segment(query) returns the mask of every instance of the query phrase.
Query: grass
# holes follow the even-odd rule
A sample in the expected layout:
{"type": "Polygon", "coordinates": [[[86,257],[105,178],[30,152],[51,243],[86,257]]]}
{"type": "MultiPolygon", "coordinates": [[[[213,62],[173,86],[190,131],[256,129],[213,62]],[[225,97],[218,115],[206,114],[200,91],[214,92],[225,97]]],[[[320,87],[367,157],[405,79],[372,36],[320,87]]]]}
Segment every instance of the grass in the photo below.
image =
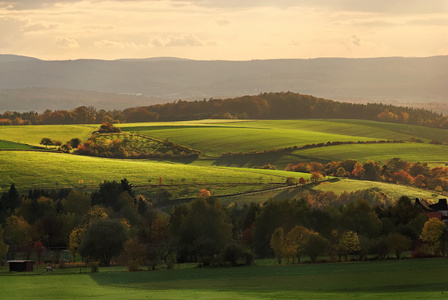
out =
{"type": "Polygon", "coordinates": [[[199,150],[207,155],[216,156],[226,152],[245,152],[255,150],[260,151],[264,150],[331,141],[360,141],[385,139],[392,140],[407,140],[413,137],[421,138],[428,141],[434,139],[444,142],[448,142],[448,131],[444,130],[411,125],[375,122],[362,120],[283,120],[227,122],[212,120],[203,120],[201,121],[153,123],[120,124],[121,130],[134,132],[162,139],[168,138],[173,142],[199,150]]]}
{"type": "MultiPolygon", "coordinates": [[[[356,120],[268,120],[263,121],[243,120],[202,120],[200,121],[148,123],[118,124],[124,131],[133,132],[190,147],[201,151],[210,156],[198,160],[190,159],[176,159],[171,161],[128,160],[108,159],[52,153],[45,153],[10,151],[0,152],[0,188],[5,189],[12,183],[22,190],[37,187],[53,188],[68,187],[85,187],[96,188],[102,180],[117,180],[125,178],[139,188],[138,192],[151,194],[162,176],[162,182],[167,185],[175,197],[194,197],[199,189],[208,188],[217,195],[222,195],[267,189],[284,183],[287,177],[292,176],[309,178],[309,174],[303,175],[279,171],[253,169],[253,167],[271,164],[282,170],[288,164],[303,161],[316,161],[324,163],[335,160],[355,159],[362,162],[369,159],[383,162],[395,156],[408,161],[420,161],[443,166],[447,161],[448,146],[423,143],[383,144],[354,144],[272,153],[226,157],[219,157],[223,152],[261,150],[332,141],[348,141],[390,139],[408,139],[412,137],[448,141],[448,130],[444,130],[408,125],[356,120]]],[[[77,137],[85,140],[97,125],[46,125],[44,126],[0,126],[0,148],[28,147],[20,144],[38,145],[43,136],[64,141],[77,137]]],[[[362,187],[357,183],[329,185],[329,188],[337,190],[344,189],[353,190],[349,187],[362,187]]],[[[265,193],[266,196],[280,197],[295,196],[290,191],[265,193]]],[[[385,189],[394,195],[410,191],[413,189],[385,189]]],[[[255,195],[251,199],[265,196],[255,195]]]]}
{"type": "MultiPolygon", "coordinates": [[[[241,189],[257,189],[258,184],[262,189],[265,184],[283,184],[291,174],[290,172],[249,169],[239,169],[231,168],[198,166],[158,161],[140,160],[130,160],[110,159],[72,155],[59,153],[26,152],[18,151],[0,152],[0,185],[2,189],[7,189],[12,182],[19,189],[27,189],[36,187],[43,188],[55,188],[87,185],[97,187],[102,180],[118,180],[126,178],[135,185],[149,185],[148,178],[155,186],[162,176],[162,183],[170,185],[185,184],[193,184],[199,188],[205,188],[209,185],[221,185],[222,189],[218,192],[225,194],[235,192],[235,185],[241,189]]],[[[196,195],[198,191],[193,191],[196,195]]]]}
{"type": "Polygon", "coordinates": [[[14,142],[20,144],[25,144],[35,146],[41,146],[40,142],[42,138],[47,137],[54,140],[58,140],[64,143],[73,138],[79,138],[82,140],[86,140],[90,135],[94,129],[98,127],[98,125],[30,125],[28,126],[0,126],[0,136],[2,140],[14,142]]]}
{"type": "Polygon", "coordinates": [[[87,298],[104,299],[266,299],[342,299],[352,298],[373,299],[413,299],[446,298],[448,289],[446,285],[446,270],[448,263],[446,258],[434,259],[396,260],[346,263],[287,265],[279,266],[265,263],[250,267],[198,269],[192,268],[168,271],[121,272],[114,270],[101,269],[99,273],[91,274],[68,274],[64,275],[49,273],[36,276],[25,274],[3,275],[0,281],[3,299],[83,299],[87,298]]]}
{"type": "Polygon", "coordinates": [[[8,141],[0,140],[0,150],[27,150],[36,149],[36,147],[24,144],[21,144],[8,141]]]}
{"type": "Polygon", "coordinates": [[[200,123],[200,125],[189,124],[184,122],[180,123],[176,123],[156,124],[152,123],[142,124],[126,124],[120,125],[121,129],[125,131],[137,132],[140,134],[146,135],[160,139],[164,139],[168,138],[173,142],[199,150],[205,155],[212,156],[218,156],[225,152],[245,152],[254,150],[261,151],[267,149],[282,148],[297,145],[302,145],[325,141],[342,141],[365,140],[372,140],[375,138],[353,135],[331,133],[327,133],[323,131],[310,130],[300,126],[300,122],[296,124],[296,128],[289,128],[277,127],[278,123],[282,124],[285,122],[279,121],[254,121],[238,123],[236,122],[221,124],[223,123],[200,123]]]}

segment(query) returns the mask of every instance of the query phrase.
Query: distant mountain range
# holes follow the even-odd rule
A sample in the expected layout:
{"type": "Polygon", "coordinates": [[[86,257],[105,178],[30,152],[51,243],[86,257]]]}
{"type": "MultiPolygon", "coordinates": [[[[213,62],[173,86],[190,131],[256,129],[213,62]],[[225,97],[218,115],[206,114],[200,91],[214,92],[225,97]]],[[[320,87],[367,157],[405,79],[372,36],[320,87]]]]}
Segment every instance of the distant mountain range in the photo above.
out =
{"type": "Polygon", "coordinates": [[[292,91],[337,100],[358,102],[362,101],[394,103],[411,103],[448,102],[448,56],[440,56],[421,58],[403,58],[399,57],[355,59],[337,58],[260,60],[246,61],[200,61],[166,57],[145,59],[125,59],[109,61],[92,59],[59,61],[46,61],[24,56],[0,55],[0,111],[17,110],[70,109],[80,105],[90,104],[100,108],[110,109],[167,102],[180,99],[189,100],[208,98],[222,98],[246,95],[254,95],[264,92],[292,91]]]}

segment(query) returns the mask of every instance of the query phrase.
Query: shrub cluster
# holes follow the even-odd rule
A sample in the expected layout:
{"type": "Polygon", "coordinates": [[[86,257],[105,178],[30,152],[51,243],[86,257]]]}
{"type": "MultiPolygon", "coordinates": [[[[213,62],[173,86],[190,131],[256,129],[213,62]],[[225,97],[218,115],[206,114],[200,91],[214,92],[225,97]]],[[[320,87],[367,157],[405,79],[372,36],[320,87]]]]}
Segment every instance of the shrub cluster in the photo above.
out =
{"type": "Polygon", "coordinates": [[[161,141],[147,137],[131,134],[133,135],[123,134],[113,135],[114,139],[108,139],[109,135],[99,134],[95,134],[83,144],[78,146],[76,153],[82,155],[94,156],[112,158],[121,158],[144,159],[148,158],[161,159],[184,158],[191,158],[195,159],[201,156],[201,152],[197,150],[167,141],[161,141]],[[140,137],[140,141],[136,139],[140,137]]]}

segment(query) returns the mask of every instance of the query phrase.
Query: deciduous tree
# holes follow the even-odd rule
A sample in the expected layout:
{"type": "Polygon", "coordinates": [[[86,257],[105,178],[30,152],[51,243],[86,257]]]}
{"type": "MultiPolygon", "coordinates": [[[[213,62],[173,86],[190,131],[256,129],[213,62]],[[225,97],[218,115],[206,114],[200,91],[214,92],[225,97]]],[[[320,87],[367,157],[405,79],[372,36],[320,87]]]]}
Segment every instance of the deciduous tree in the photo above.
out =
{"type": "Polygon", "coordinates": [[[339,239],[338,252],[340,256],[344,256],[345,260],[346,262],[348,257],[350,255],[356,254],[360,249],[361,251],[359,238],[357,233],[352,231],[347,231],[349,232],[344,232],[339,239]]]}
{"type": "Polygon", "coordinates": [[[274,257],[276,258],[278,264],[281,264],[284,248],[284,236],[283,238],[284,233],[283,228],[279,227],[273,233],[270,240],[270,245],[274,253],[274,257]]]}
{"type": "Polygon", "coordinates": [[[118,256],[122,251],[124,242],[128,239],[129,229],[118,219],[98,219],[91,224],[83,235],[81,244],[79,248],[79,251],[82,256],[89,259],[101,261],[103,265],[108,266],[112,258],[118,256]]]}
{"type": "Polygon", "coordinates": [[[446,227],[444,223],[436,218],[431,218],[425,223],[420,237],[426,244],[426,248],[428,252],[437,256],[445,252],[445,244],[444,239],[446,235],[446,227]]]}

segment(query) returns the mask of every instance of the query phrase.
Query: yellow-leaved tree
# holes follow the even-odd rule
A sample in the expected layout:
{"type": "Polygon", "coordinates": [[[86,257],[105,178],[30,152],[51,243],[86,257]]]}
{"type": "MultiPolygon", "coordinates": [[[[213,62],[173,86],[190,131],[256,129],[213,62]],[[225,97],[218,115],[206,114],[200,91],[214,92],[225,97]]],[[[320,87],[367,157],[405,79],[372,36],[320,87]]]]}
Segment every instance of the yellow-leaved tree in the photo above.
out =
{"type": "Polygon", "coordinates": [[[74,228],[71,233],[69,239],[69,252],[73,258],[73,262],[77,261],[76,260],[76,256],[78,253],[79,246],[81,245],[82,238],[87,229],[87,227],[91,224],[96,220],[101,219],[107,219],[108,217],[107,213],[105,212],[103,208],[97,206],[93,206],[83,218],[80,225],[74,228]]]}
{"type": "Polygon", "coordinates": [[[431,218],[425,223],[420,237],[425,243],[425,249],[431,254],[438,256],[445,252],[445,246],[446,226],[443,222],[436,218],[431,218]]]}
{"type": "Polygon", "coordinates": [[[306,228],[302,226],[296,226],[290,230],[287,234],[284,243],[284,255],[289,262],[290,260],[293,264],[296,256],[299,263],[302,255],[304,247],[307,241],[311,231],[306,228]]]}
{"type": "Polygon", "coordinates": [[[271,236],[270,245],[274,252],[274,255],[277,260],[278,264],[281,264],[283,252],[284,250],[284,233],[283,228],[280,227],[276,229],[275,230],[271,236]]]}
{"type": "Polygon", "coordinates": [[[344,256],[345,260],[346,262],[347,260],[349,255],[355,254],[359,251],[361,250],[360,245],[359,238],[357,233],[352,231],[347,231],[349,232],[344,232],[341,236],[339,240],[338,249],[339,256],[344,256]]]}

